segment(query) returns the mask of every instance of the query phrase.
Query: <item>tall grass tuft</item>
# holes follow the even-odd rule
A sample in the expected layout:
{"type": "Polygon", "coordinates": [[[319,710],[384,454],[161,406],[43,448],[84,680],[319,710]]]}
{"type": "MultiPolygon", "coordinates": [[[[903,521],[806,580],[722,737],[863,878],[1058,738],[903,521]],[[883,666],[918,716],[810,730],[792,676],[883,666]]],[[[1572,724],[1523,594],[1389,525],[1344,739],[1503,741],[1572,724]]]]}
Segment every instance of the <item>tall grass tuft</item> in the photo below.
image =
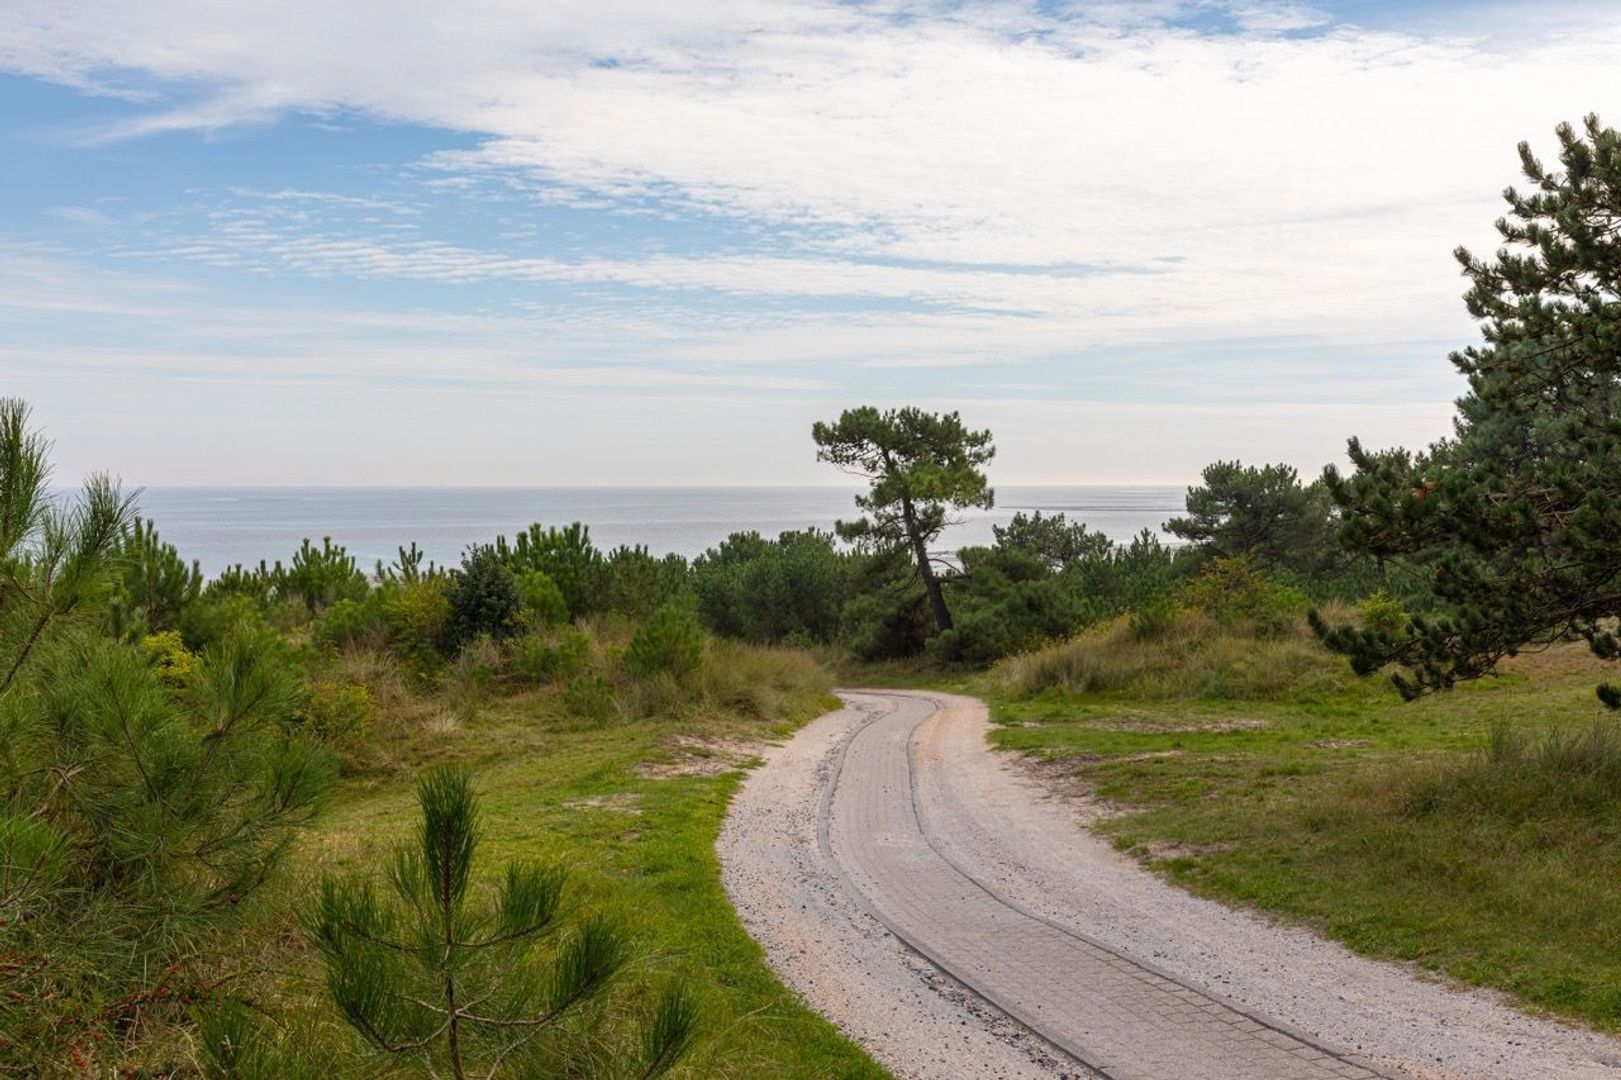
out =
{"type": "Polygon", "coordinates": [[[1501,723],[1493,728],[1484,747],[1460,766],[1413,784],[1404,797],[1401,809],[1413,816],[1443,812],[1485,814],[1522,822],[1539,819],[1608,818],[1621,808],[1621,719],[1602,718],[1584,726],[1530,730],[1501,723]]]}
{"type": "Polygon", "coordinates": [[[1214,699],[1304,701],[1360,689],[1343,660],[1317,643],[1302,620],[1297,618],[1281,628],[1274,624],[1261,629],[1214,617],[1201,611],[1182,608],[1116,618],[1088,630],[1069,641],[1009,659],[997,669],[997,678],[1015,696],[1026,697],[1048,692],[1113,694],[1148,700],[1209,698],[1214,699]]]}
{"type": "Polygon", "coordinates": [[[712,639],[691,685],[698,703],[709,709],[733,713],[750,720],[809,719],[806,703],[814,710],[831,704],[832,682],[829,672],[804,650],[750,645],[724,639],[712,639]]]}

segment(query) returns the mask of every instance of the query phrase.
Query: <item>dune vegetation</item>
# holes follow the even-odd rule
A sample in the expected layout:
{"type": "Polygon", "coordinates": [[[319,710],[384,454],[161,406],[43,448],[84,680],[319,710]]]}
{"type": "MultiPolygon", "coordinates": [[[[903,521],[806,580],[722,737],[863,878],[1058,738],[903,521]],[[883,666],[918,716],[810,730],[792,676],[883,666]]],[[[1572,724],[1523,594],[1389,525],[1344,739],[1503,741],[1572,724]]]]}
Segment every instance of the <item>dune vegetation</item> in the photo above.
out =
{"type": "Polygon", "coordinates": [[[919,409],[854,408],[811,432],[821,459],[868,482],[854,521],[772,537],[737,532],[693,560],[630,546],[602,552],[581,522],[486,538],[443,567],[406,545],[392,562],[363,569],[340,543],[308,540],[285,562],[238,565],[206,579],[105,476],[68,495],[50,488],[50,448],[20,401],[0,401],[0,1070],[25,1075],[878,1076],[883,1070],[782,989],[725,899],[713,849],[730,793],[761,748],[832,705],[832,677],[969,686],[993,702],[997,742],[1088,801],[1118,846],[1190,890],[1307,923],[1359,950],[1510,992],[1525,1004],[1621,1031],[1621,722],[1605,670],[1621,656],[1618,261],[1621,136],[1592,120],[1559,130],[1562,172],[1521,153],[1534,194],[1509,193],[1503,252],[1487,261],[1459,252],[1484,342],[1451,358],[1469,382],[1454,437],[1422,451],[1349,449],[1353,471],[1303,480],[1291,466],[1214,462],[1187,493],[1186,514],[1122,544],[1060,514],[1020,513],[995,525],[994,543],[941,552],[953,513],[993,506],[991,434],[919,409]]]}
{"type": "Polygon", "coordinates": [[[368,575],[339,544],[305,542],[287,563],[232,568],[206,581],[111,482],[95,477],[75,500],[48,494],[49,448],[18,401],[0,407],[0,660],[0,971],[0,1069],[27,1075],[415,1075],[768,1076],[879,1075],[867,1057],[782,990],[724,898],[713,848],[729,793],[760,748],[831,705],[830,676],[806,651],[714,637],[701,622],[686,563],[632,549],[598,552],[584,527],[540,529],[470,548],[459,567],[428,566],[413,546],[368,575]]]}

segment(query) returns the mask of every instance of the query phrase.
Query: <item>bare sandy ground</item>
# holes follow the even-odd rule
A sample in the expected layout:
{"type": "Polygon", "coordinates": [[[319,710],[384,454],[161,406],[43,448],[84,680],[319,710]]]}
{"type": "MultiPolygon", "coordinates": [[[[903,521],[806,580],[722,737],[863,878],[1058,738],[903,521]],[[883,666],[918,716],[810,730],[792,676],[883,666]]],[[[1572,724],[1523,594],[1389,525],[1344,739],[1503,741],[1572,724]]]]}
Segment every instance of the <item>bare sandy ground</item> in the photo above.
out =
{"type": "MultiPolygon", "coordinates": [[[[911,741],[917,811],[933,844],[1002,896],[1132,959],[1391,1071],[1429,1080],[1621,1079],[1621,1042],[1520,1013],[1495,994],[1449,988],[1405,967],[1366,960],[1304,931],[1190,896],[1160,881],[1088,831],[1074,802],[1053,796],[987,746],[984,707],[971,699],[926,694],[944,707],[918,726],[911,741]]],[[[1083,1068],[940,973],[872,918],[818,841],[818,819],[843,746],[892,695],[848,694],[846,709],[818,719],[785,744],[768,750],[735,799],[718,846],[726,886],[745,923],[785,982],[901,1077],[1087,1076],[1083,1068]]]]}

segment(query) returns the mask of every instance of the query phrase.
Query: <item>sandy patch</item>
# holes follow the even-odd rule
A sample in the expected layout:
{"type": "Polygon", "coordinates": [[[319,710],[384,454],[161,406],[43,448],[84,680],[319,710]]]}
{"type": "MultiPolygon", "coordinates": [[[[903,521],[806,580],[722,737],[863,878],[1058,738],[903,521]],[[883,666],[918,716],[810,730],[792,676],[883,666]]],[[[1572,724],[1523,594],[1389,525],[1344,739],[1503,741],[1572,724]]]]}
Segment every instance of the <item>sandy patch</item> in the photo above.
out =
{"type": "Polygon", "coordinates": [[[678,736],[664,745],[670,760],[643,762],[636,767],[635,772],[643,778],[662,779],[693,776],[712,777],[734,771],[759,758],[767,744],[743,740],[678,736]]]}

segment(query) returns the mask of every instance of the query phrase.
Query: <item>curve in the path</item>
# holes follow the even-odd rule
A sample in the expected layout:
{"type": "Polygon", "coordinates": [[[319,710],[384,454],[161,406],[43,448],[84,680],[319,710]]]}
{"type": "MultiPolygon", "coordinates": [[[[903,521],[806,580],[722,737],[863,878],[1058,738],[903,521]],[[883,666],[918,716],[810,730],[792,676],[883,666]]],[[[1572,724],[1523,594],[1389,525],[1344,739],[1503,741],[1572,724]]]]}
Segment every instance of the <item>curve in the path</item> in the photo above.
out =
{"type": "Polygon", "coordinates": [[[1348,1080],[1386,1076],[1369,1063],[1185,983],[1023,906],[937,841],[926,814],[920,810],[917,779],[918,731],[941,714],[941,703],[926,694],[850,694],[849,699],[871,716],[844,744],[826,786],[818,824],[819,844],[872,914],[894,934],[968,988],[1101,1075],[1116,1080],[1348,1080]]]}
{"type": "Polygon", "coordinates": [[[725,887],[739,915],[785,983],[896,1074],[914,1080],[1040,1080],[1099,1071],[1114,1077],[1404,1076],[1417,1080],[1621,1080],[1621,1039],[1524,1013],[1500,994],[1445,986],[1409,966],[1371,960],[1308,932],[1190,895],[1165,883],[1086,828],[1087,805],[1058,798],[986,743],[990,720],[981,702],[948,694],[862,691],[844,694],[845,707],[809,723],[787,742],[767,749],[734,797],[717,844],[725,887]]]}

